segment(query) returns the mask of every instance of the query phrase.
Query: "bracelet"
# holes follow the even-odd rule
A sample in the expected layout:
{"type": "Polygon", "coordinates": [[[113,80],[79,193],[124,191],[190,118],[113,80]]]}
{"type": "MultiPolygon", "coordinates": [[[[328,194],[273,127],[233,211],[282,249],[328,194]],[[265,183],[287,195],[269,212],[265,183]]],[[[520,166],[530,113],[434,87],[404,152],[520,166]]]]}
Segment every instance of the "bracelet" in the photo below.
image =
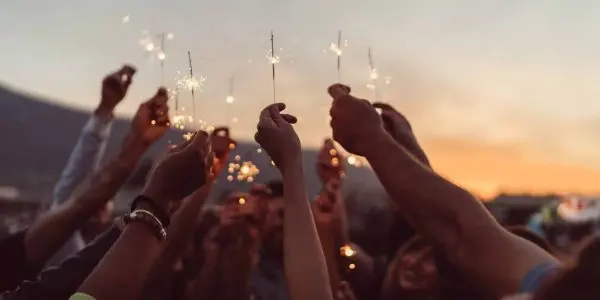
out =
{"type": "Polygon", "coordinates": [[[155,234],[160,240],[166,240],[166,231],[163,226],[159,219],[151,212],[146,210],[138,209],[130,213],[123,216],[122,221],[125,226],[132,222],[140,222],[146,224],[155,234]]]}
{"type": "Polygon", "coordinates": [[[165,210],[153,200],[149,197],[142,195],[138,195],[131,204],[130,211],[132,212],[136,210],[137,205],[141,202],[143,202],[149,205],[152,211],[154,216],[162,223],[165,228],[169,226],[170,222],[169,216],[165,210]]]}

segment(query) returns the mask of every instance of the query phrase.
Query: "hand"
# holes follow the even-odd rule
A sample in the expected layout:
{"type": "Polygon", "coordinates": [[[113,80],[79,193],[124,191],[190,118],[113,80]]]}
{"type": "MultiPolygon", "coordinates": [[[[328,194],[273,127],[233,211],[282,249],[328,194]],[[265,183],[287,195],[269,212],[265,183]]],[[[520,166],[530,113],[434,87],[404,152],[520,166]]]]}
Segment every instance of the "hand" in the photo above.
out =
{"type": "Polygon", "coordinates": [[[154,142],[164,135],[168,130],[170,125],[169,122],[168,111],[169,109],[167,104],[168,98],[167,92],[164,88],[160,88],[155,95],[149,100],[141,104],[132,122],[132,130],[135,138],[146,144],[150,144],[154,142]]]}
{"type": "Polygon", "coordinates": [[[282,103],[276,103],[268,106],[261,112],[256,134],[255,139],[267,153],[282,172],[285,172],[292,162],[301,157],[301,146],[300,141],[292,125],[296,123],[297,120],[293,115],[279,113],[284,110],[286,106],[282,103]]]}
{"type": "Polygon", "coordinates": [[[230,137],[230,132],[228,127],[217,127],[211,134],[211,142],[213,151],[215,155],[213,162],[213,176],[217,177],[224,165],[227,161],[228,156],[231,150],[235,149],[237,142],[230,137]]]}
{"type": "Polygon", "coordinates": [[[96,111],[96,114],[107,116],[111,116],[115,107],[125,96],[132,81],[133,75],[137,72],[135,68],[129,65],[124,65],[122,68],[108,75],[103,79],[101,95],[101,101],[96,111]]]}
{"type": "Polygon", "coordinates": [[[367,101],[362,99],[358,99],[350,95],[350,88],[340,84],[336,84],[329,87],[328,92],[333,98],[333,102],[330,111],[331,119],[330,123],[333,131],[333,138],[342,145],[345,149],[354,154],[362,156],[368,156],[373,148],[374,142],[386,134],[381,118],[373,106],[367,101]]]}
{"type": "Polygon", "coordinates": [[[335,296],[335,300],[355,300],[357,299],[352,290],[348,282],[342,281],[340,284],[335,296]]]}
{"type": "Polygon", "coordinates": [[[335,146],[333,140],[329,139],[326,139],[323,145],[318,154],[316,164],[316,168],[317,174],[321,180],[322,183],[326,183],[333,179],[340,180],[342,175],[344,172],[344,165],[342,162],[342,158],[335,146]]]}
{"type": "Polygon", "coordinates": [[[410,124],[406,117],[392,107],[391,105],[383,103],[374,103],[373,106],[382,110],[381,117],[383,121],[384,127],[388,133],[393,137],[395,141],[403,146],[411,153],[423,163],[428,166],[431,166],[425,153],[419,144],[413,132],[410,124]]]}
{"type": "Polygon", "coordinates": [[[211,147],[207,132],[202,131],[198,131],[192,139],[170,150],[164,158],[155,165],[143,190],[142,194],[148,196],[159,204],[168,211],[171,202],[182,199],[189,195],[201,186],[206,183],[210,169],[212,157],[211,147]]]}

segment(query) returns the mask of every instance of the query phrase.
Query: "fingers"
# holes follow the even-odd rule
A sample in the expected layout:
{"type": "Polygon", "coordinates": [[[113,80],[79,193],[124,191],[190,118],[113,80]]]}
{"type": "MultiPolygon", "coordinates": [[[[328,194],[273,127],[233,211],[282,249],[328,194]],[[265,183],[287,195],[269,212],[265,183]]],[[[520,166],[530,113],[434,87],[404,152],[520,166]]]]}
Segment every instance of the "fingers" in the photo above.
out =
{"type": "Polygon", "coordinates": [[[328,92],[330,95],[334,100],[349,95],[351,91],[350,87],[347,86],[342,84],[333,84],[335,85],[331,85],[328,89],[328,92]]]}
{"type": "Polygon", "coordinates": [[[392,106],[386,103],[378,102],[372,103],[373,107],[381,109],[384,111],[392,111],[397,112],[395,108],[392,106]]]}
{"type": "Polygon", "coordinates": [[[276,103],[268,106],[269,113],[271,118],[276,124],[280,124],[286,121],[282,116],[280,112],[284,110],[285,110],[286,106],[284,103],[276,103]]]}
{"type": "Polygon", "coordinates": [[[230,136],[230,132],[228,127],[224,126],[222,127],[216,127],[210,135],[223,137],[228,137],[230,136]]]}
{"type": "Polygon", "coordinates": [[[122,66],[120,70],[116,72],[119,77],[121,82],[125,84],[125,87],[128,87],[132,82],[133,75],[137,72],[136,68],[131,65],[125,64],[127,65],[122,66]]]}
{"type": "Polygon", "coordinates": [[[288,114],[281,114],[281,117],[288,123],[292,124],[296,124],[297,122],[297,118],[295,116],[288,114]]]}
{"type": "Polygon", "coordinates": [[[192,148],[196,150],[196,151],[200,151],[204,154],[208,153],[210,150],[211,145],[208,133],[202,130],[199,130],[194,136],[191,140],[191,142],[188,148],[192,148]]]}
{"type": "Polygon", "coordinates": [[[155,95],[151,100],[152,101],[158,105],[163,105],[167,103],[168,99],[168,94],[167,90],[163,87],[160,87],[155,95]]]}

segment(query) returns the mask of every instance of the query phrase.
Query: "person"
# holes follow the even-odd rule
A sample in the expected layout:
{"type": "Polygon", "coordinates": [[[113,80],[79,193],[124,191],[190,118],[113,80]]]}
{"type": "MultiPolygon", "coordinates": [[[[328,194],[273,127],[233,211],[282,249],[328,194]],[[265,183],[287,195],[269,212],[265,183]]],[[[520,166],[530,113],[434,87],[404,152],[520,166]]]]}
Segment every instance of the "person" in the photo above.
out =
{"type": "MultiPolygon", "coordinates": [[[[71,197],[78,186],[89,176],[98,171],[109,139],[114,117],[114,109],[125,97],[133,79],[136,69],[129,65],[124,65],[118,70],[106,76],[102,83],[100,103],[83,128],[76,144],[54,189],[50,210],[56,210],[71,197]]],[[[56,266],[67,257],[81,250],[86,244],[81,232],[77,230],[73,235],[48,262],[48,266],[56,266]]],[[[94,219],[95,223],[106,224],[112,215],[113,201],[107,201],[105,206],[98,212],[94,219]]]]}
{"type": "Polygon", "coordinates": [[[305,299],[324,300],[332,299],[332,292],[329,281],[324,255],[320,245],[304,184],[304,174],[302,161],[300,141],[292,125],[297,119],[289,114],[280,113],[285,109],[284,103],[277,103],[269,106],[261,112],[255,139],[272,159],[282,174],[284,201],[283,216],[283,256],[285,275],[291,300],[301,300],[305,299]]]}
{"type": "MultiPolygon", "coordinates": [[[[6,291],[14,290],[23,280],[33,280],[36,275],[63,244],[80,228],[111,199],[125,182],[146,150],[163,135],[165,131],[155,131],[150,125],[150,119],[155,112],[155,107],[162,107],[156,103],[166,98],[166,90],[159,89],[156,95],[140,106],[132,122],[132,129],[124,139],[121,148],[117,154],[100,172],[90,179],[90,184],[79,195],[64,203],[57,208],[43,213],[27,228],[0,242],[0,257],[2,266],[10,266],[0,270],[0,291],[6,291]]],[[[121,82],[121,90],[126,88],[127,82],[121,82]]]]}
{"type": "Polygon", "coordinates": [[[337,84],[330,86],[328,91],[333,99],[330,111],[333,136],[347,151],[366,158],[391,198],[402,209],[402,213],[419,234],[439,245],[442,252],[457,269],[475,286],[480,287],[492,296],[499,297],[519,292],[534,292],[560,265],[554,257],[536,245],[512,234],[503,229],[471,194],[438,175],[417,159],[408,149],[414,146],[414,135],[406,118],[396,111],[386,107],[379,107],[387,114],[391,115],[397,122],[398,126],[386,127],[376,109],[369,101],[353,97],[350,93],[350,87],[337,84]]]}
{"type": "MultiPolygon", "coordinates": [[[[127,215],[131,220],[124,219],[124,226],[121,234],[108,252],[81,285],[76,293],[71,298],[76,299],[81,297],[85,299],[135,299],[140,297],[143,291],[145,281],[155,261],[160,257],[166,237],[186,234],[180,230],[178,226],[169,226],[169,231],[164,232],[169,222],[167,213],[172,207],[202,206],[208,195],[212,182],[209,178],[210,168],[212,164],[212,154],[209,137],[205,132],[199,131],[191,140],[170,150],[168,154],[155,166],[142,192],[141,201],[133,203],[132,213],[127,215]],[[183,204],[179,203],[183,199],[183,204]]],[[[178,210],[173,217],[173,225],[187,223],[177,219],[186,214],[186,209],[178,210]]],[[[155,126],[156,130],[164,130],[164,126],[155,126]]],[[[159,276],[163,274],[154,274],[159,276]]]]}

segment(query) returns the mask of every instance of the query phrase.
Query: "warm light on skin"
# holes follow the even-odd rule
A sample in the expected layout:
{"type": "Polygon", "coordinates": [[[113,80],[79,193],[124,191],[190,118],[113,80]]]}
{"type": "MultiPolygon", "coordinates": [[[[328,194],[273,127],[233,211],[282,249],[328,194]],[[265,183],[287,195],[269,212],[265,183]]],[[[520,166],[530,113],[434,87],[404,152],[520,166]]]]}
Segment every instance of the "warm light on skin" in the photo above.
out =
{"type": "Polygon", "coordinates": [[[342,255],[346,257],[351,257],[355,255],[356,253],[356,252],[352,247],[348,245],[345,245],[340,248],[341,255],[342,255]]]}

